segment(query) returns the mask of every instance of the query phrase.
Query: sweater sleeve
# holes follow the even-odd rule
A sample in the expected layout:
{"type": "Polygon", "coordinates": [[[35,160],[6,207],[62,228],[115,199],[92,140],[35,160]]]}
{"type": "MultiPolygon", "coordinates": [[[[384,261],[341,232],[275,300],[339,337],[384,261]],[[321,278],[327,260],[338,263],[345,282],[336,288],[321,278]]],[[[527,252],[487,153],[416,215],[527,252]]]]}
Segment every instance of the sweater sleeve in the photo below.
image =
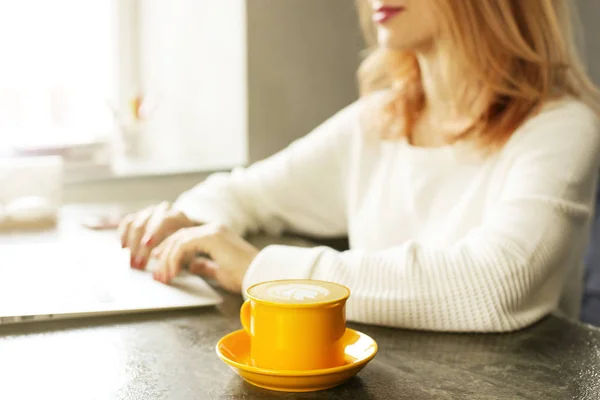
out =
{"type": "Polygon", "coordinates": [[[250,167],[237,169],[230,173],[215,174],[202,183],[181,195],[173,206],[182,211],[191,219],[202,222],[215,222],[223,224],[240,234],[250,233],[262,230],[274,234],[287,230],[298,233],[322,237],[346,234],[346,197],[345,190],[346,170],[345,165],[353,132],[357,130],[357,123],[360,101],[345,108],[305,137],[298,140],[279,153],[250,167]]]}
{"type": "Polygon", "coordinates": [[[466,236],[449,246],[438,246],[422,241],[408,241],[396,247],[372,252],[357,249],[339,253],[327,248],[301,249],[279,246],[268,247],[259,254],[247,273],[244,286],[272,279],[307,278],[331,281],[346,285],[352,292],[347,309],[348,319],[359,322],[417,329],[455,331],[508,331],[518,329],[537,321],[557,307],[566,273],[571,270],[565,261],[570,252],[582,252],[587,238],[589,221],[593,212],[593,196],[599,166],[600,141],[596,117],[586,107],[579,105],[548,117],[543,115],[534,118],[515,134],[503,150],[502,157],[509,165],[501,191],[479,226],[474,227],[466,236]]]}

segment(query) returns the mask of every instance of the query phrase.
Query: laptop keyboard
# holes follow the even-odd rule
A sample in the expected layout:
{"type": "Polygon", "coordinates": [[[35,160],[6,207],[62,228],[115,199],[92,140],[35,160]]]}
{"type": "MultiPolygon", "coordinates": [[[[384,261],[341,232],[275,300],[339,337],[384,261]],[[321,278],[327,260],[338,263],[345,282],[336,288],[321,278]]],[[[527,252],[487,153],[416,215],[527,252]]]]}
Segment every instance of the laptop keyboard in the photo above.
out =
{"type": "Polygon", "coordinates": [[[132,270],[129,266],[129,253],[119,247],[118,243],[101,241],[91,243],[87,242],[79,246],[51,244],[19,245],[0,246],[0,323],[37,319],[32,315],[73,314],[122,310],[155,309],[214,304],[220,301],[219,295],[202,280],[197,277],[184,273],[177,277],[171,285],[164,285],[153,280],[150,272],[132,270]]]}

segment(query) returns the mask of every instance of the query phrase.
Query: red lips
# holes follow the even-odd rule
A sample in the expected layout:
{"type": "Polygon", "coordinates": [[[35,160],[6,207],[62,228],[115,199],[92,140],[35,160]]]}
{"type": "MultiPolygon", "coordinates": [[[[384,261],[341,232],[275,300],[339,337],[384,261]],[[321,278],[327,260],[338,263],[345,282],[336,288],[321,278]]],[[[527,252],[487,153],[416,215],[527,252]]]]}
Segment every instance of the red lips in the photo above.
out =
{"type": "Polygon", "coordinates": [[[375,10],[373,17],[374,22],[379,24],[383,24],[385,23],[405,10],[405,8],[400,6],[382,6],[375,10]]]}

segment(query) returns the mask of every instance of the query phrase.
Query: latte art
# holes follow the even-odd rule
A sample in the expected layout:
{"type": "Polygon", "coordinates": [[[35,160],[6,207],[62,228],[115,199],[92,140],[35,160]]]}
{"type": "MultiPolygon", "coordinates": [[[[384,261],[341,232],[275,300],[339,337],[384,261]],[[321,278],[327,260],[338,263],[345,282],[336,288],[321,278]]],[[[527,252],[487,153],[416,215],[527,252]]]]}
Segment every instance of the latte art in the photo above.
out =
{"type": "Polygon", "coordinates": [[[346,299],[350,294],[348,289],[343,286],[330,282],[302,279],[304,280],[292,280],[272,281],[266,282],[256,285],[248,289],[248,295],[256,300],[266,301],[281,304],[304,305],[314,305],[326,302],[333,302],[346,299]]]}
{"type": "Polygon", "coordinates": [[[267,291],[267,295],[274,299],[287,300],[295,300],[299,301],[308,300],[318,300],[319,298],[323,298],[329,295],[331,293],[326,288],[314,285],[304,284],[281,284],[283,285],[272,286],[267,291]]]}

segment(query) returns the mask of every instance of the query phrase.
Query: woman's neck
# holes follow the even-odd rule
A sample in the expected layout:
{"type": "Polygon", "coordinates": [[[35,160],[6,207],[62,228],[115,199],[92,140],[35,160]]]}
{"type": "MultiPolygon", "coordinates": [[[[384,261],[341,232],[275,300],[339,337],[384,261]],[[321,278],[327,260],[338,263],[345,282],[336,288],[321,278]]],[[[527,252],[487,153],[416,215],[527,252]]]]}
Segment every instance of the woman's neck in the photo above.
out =
{"type": "Polygon", "coordinates": [[[425,106],[429,114],[439,116],[443,118],[449,111],[449,106],[453,103],[453,99],[448,89],[448,84],[444,78],[444,69],[441,51],[434,44],[424,49],[422,49],[416,53],[421,75],[423,89],[425,96],[425,106]]]}
{"type": "MultiPolygon", "coordinates": [[[[461,133],[470,128],[477,117],[477,113],[472,114],[473,109],[462,104],[466,99],[462,96],[469,91],[477,95],[478,84],[466,74],[462,76],[449,75],[448,67],[450,62],[447,57],[437,45],[433,44],[416,52],[416,56],[419,64],[425,100],[425,106],[421,115],[421,125],[434,130],[445,136],[461,133]]],[[[455,68],[450,72],[455,73],[460,68],[455,68]]]]}

